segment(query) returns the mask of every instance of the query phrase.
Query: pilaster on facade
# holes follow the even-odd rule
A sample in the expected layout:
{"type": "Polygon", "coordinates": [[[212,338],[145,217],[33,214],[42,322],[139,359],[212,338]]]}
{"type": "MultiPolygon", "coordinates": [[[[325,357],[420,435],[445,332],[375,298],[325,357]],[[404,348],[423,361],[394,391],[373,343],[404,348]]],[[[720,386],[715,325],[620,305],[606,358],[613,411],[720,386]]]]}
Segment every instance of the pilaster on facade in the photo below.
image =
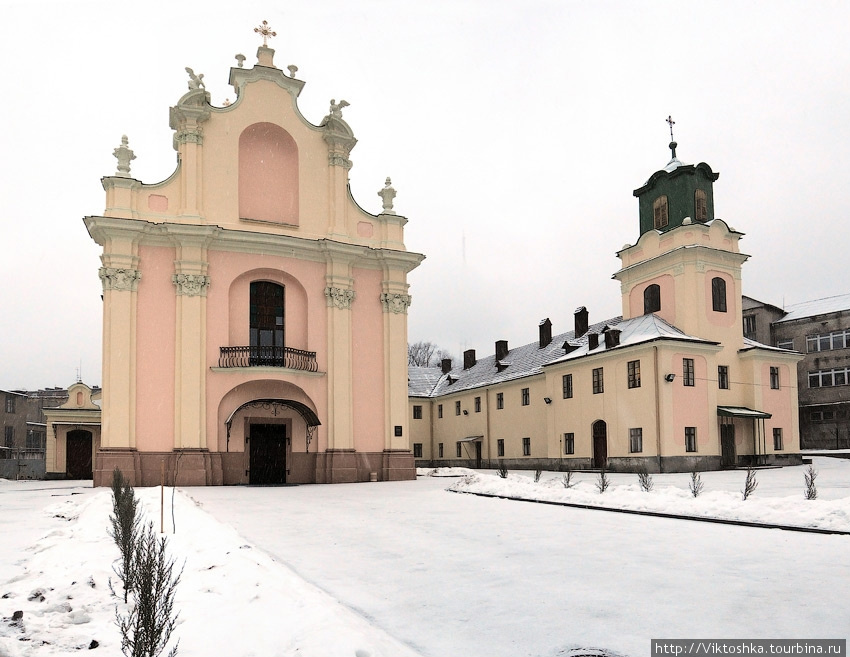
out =
{"type": "Polygon", "coordinates": [[[142,186],[142,182],[132,178],[117,175],[103,177],[101,181],[103,188],[106,193],[104,216],[134,216],[137,210],[136,203],[138,191],[142,186]]]}
{"type": "Polygon", "coordinates": [[[203,141],[203,132],[202,123],[208,120],[211,114],[210,95],[204,88],[192,88],[194,84],[190,83],[190,91],[179,100],[176,106],[170,109],[170,128],[175,131],[173,139],[173,148],[178,151],[181,170],[180,208],[178,214],[183,217],[194,219],[200,218],[203,213],[202,203],[203,193],[203,159],[202,155],[203,141]]]}
{"type": "Polygon", "coordinates": [[[381,284],[383,290],[380,296],[383,309],[384,388],[385,408],[385,449],[389,450],[410,449],[407,385],[407,311],[411,297],[407,294],[408,284],[397,281],[385,281],[381,284]]]}

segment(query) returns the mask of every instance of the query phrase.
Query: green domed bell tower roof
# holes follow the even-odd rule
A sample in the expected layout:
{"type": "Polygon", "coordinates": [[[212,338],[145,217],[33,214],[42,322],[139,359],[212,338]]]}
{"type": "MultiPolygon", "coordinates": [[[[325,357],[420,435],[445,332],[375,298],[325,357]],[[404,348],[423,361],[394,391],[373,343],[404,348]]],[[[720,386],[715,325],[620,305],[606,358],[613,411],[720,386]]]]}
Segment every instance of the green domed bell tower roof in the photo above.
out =
{"type": "Polygon", "coordinates": [[[719,173],[713,172],[710,166],[703,162],[696,165],[683,164],[676,156],[677,143],[673,139],[672,129],[673,121],[669,116],[667,120],[671,127],[671,159],[663,169],[654,173],[643,186],[633,192],[639,201],[640,235],[651,230],[667,231],[682,225],[685,218],[689,217],[694,222],[705,223],[714,220],[713,183],[719,178],[719,173]]]}

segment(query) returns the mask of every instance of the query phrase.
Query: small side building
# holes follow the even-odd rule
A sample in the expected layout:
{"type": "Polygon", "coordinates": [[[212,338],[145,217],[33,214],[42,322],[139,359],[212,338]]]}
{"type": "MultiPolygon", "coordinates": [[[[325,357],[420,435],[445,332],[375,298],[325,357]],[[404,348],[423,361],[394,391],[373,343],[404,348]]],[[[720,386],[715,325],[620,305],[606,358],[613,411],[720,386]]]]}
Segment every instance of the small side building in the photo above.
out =
{"type": "Polygon", "coordinates": [[[101,443],[101,389],[90,387],[82,382],[77,382],[68,388],[68,397],[65,403],[57,407],[44,410],[46,428],[48,436],[45,455],[45,478],[50,479],[93,480],[93,460],[101,443]]]}

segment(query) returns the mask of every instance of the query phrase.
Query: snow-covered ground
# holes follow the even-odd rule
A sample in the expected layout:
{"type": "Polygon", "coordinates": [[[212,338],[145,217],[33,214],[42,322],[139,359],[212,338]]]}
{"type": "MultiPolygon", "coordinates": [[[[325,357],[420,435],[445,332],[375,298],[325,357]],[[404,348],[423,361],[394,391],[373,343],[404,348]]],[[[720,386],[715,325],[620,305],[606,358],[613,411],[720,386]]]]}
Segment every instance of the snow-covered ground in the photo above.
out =
{"type": "MultiPolygon", "coordinates": [[[[500,481],[493,472],[450,479],[425,475],[415,482],[258,488],[189,488],[179,490],[174,500],[176,534],[171,526],[170,490],[166,488],[166,528],[174,557],[186,566],[178,591],[180,656],[293,656],[558,656],[573,648],[593,647],[625,655],[647,655],[651,638],[848,638],[850,626],[845,597],[850,578],[850,538],[618,514],[449,493],[446,486],[506,488],[532,495],[579,495],[590,504],[607,503],[627,507],[657,503],[668,509],[747,514],[750,520],[846,528],[850,487],[850,460],[815,458],[819,500],[803,500],[803,467],[758,471],[759,487],[748,501],[739,503],[743,472],[702,473],[705,491],[696,501],[687,493],[688,474],[654,475],[654,491],[640,492],[635,475],[611,474],[612,486],[600,496],[591,473],[575,474],[577,486],[566,491],[558,473],[545,473],[536,487],[527,471],[500,481]]],[[[107,534],[110,492],[68,482],[0,482],[0,656],[66,655],[97,643],[103,654],[120,655],[114,599],[107,585],[117,551],[107,534]],[[24,611],[20,623],[10,621],[16,610],[24,611]]],[[[138,489],[151,519],[159,523],[159,489],[138,489]]]]}

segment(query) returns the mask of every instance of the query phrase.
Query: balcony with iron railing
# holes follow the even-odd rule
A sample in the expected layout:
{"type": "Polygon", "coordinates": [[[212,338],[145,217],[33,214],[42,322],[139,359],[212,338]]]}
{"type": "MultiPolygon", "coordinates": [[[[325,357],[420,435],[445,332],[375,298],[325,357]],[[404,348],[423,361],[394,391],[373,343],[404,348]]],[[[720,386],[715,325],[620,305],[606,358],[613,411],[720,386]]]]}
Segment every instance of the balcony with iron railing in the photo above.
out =
{"type": "Polygon", "coordinates": [[[219,368],[277,367],[312,372],[318,372],[316,352],[312,352],[288,347],[272,346],[236,346],[232,347],[220,347],[219,368]]]}

